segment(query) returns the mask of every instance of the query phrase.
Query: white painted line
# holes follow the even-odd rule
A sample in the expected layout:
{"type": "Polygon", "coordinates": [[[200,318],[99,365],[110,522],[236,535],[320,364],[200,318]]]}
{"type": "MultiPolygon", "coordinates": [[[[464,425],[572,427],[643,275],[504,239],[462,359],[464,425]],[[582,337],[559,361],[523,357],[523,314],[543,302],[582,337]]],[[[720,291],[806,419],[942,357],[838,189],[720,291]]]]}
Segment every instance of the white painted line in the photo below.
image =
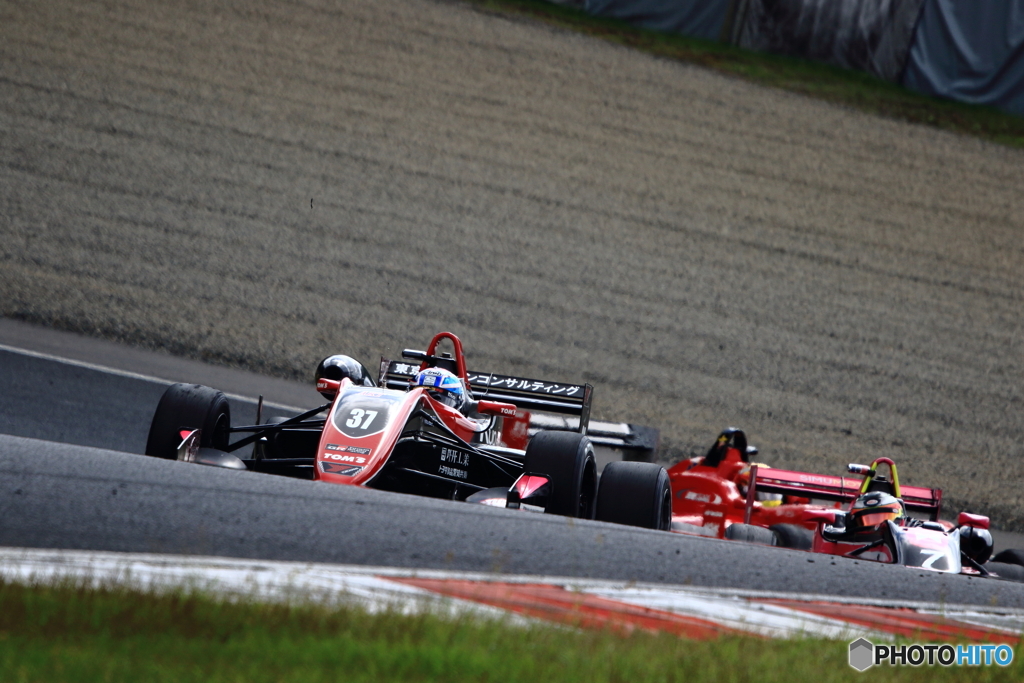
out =
{"type": "Polygon", "coordinates": [[[847,622],[840,616],[824,616],[764,602],[769,599],[912,609],[922,615],[943,615],[946,619],[1017,636],[1024,632],[1024,610],[978,606],[952,606],[933,603],[862,599],[730,589],[720,589],[541,576],[489,574],[465,572],[207,557],[89,551],[0,548],[0,576],[16,582],[46,582],[67,578],[89,581],[94,584],[115,583],[150,589],[193,587],[219,594],[324,604],[356,603],[372,611],[395,608],[404,612],[429,611],[454,614],[467,612],[529,624],[527,618],[466,599],[449,597],[387,579],[410,578],[512,584],[543,584],[620,603],[720,624],[724,627],[771,637],[815,636],[848,640],[860,636],[888,641],[890,634],[847,622]]]}
{"type": "MultiPolygon", "coordinates": [[[[88,362],[63,357],[0,344],[0,351],[6,351],[44,360],[52,361],[127,378],[160,384],[173,384],[177,381],[113,368],[88,362]]],[[[305,412],[307,409],[287,405],[268,401],[264,401],[264,406],[268,406],[298,413],[305,412]]],[[[258,403],[258,398],[229,393],[224,393],[228,398],[245,402],[258,403]]]]}
{"type": "Polygon", "coordinates": [[[352,571],[346,566],[306,563],[242,560],[221,558],[103,552],[0,548],[0,575],[10,581],[32,584],[68,580],[84,581],[94,586],[121,585],[147,590],[192,588],[219,595],[254,598],[259,600],[322,604],[357,604],[371,612],[396,610],[406,613],[429,612],[452,615],[471,613],[491,618],[510,619],[515,623],[527,623],[531,621],[502,610],[473,602],[440,596],[429,591],[380,578],[369,571],[352,571]]]}

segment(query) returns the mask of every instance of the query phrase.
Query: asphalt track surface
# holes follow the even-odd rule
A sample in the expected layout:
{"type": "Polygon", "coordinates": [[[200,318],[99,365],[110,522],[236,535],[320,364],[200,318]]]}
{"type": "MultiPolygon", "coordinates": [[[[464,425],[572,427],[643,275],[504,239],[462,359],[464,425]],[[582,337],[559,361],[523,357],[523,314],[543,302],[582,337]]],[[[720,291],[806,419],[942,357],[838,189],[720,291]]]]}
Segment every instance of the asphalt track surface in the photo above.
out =
{"type": "MultiPolygon", "coordinates": [[[[296,390],[275,380],[138,351],[121,354],[117,345],[8,323],[0,324],[0,343],[32,337],[46,351],[75,351],[74,364],[12,350],[0,350],[0,428],[0,448],[0,546],[62,548],[199,555],[598,578],[848,596],[1024,607],[1024,584],[931,573],[791,551],[443,501],[158,460],[142,456],[149,420],[166,382],[145,377],[146,366],[176,373],[178,379],[194,379],[191,373],[215,375],[230,389],[246,388],[270,392],[296,390]],[[121,361],[117,374],[86,366],[105,359],[121,361]]],[[[240,397],[232,399],[232,414],[251,419],[255,404],[240,397]]]]}
{"type": "Polygon", "coordinates": [[[228,394],[233,424],[252,424],[255,420],[257,396],[265,395],[264,418],[276,414],[289,415],[324,403],[311,382],[303,383],[277,379],[160,354],[127,348],[122,345],[0,319],[0,408],[0,433],[138,454],[143,454],[153,412],[166,386],[175,381],[205,384],[228,394]]]}
{"type": "Polygon", "coordinates": [[[0,435],[0,519],[0,544],[12,547],[66,548],[196,555],[599,578],[705,586],[1001,606],[1024,607],[1024,584],[913,571],[879,564],[617,526],[553,516],[503,510],[350,487],[332,486],[253,473],[223,470],[98,449],[0,435]]]}

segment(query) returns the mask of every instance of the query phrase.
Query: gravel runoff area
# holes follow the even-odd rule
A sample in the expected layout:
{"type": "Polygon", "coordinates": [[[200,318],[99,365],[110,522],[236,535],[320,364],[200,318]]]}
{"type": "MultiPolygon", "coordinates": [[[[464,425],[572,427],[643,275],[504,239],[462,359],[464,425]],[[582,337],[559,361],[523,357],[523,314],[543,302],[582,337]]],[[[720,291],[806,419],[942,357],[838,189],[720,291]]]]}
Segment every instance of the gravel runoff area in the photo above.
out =
{"type": "Polygon", "coordinates": [[[1024,152],[863,114],[648,56],[592,39],[443,0],[48,1],[0,3],[0,314],[285,377],[306,377],[328,352],[349,352],[370,366],[447,328],[463,337],[473,368],[596,385],[595,416],[660,426],[665,460],[704,451],[722,426],[743,426],[771,465],[840,473],[847,462],[894,457],[906,482],[944,487],[950,512],[967,505],[1009,528],[1024,529],[1024,336],[1024,152]]]}

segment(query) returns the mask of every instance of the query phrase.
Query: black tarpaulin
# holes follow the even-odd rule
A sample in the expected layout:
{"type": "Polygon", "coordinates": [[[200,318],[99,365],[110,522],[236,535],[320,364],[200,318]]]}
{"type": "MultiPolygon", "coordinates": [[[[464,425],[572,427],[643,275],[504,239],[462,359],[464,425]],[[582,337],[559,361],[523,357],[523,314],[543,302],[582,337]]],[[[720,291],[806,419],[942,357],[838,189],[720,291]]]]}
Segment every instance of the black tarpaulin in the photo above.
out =
{"type": "Polygon", "coordinates": [[[971,103],[992,105],[1019,115],[1024,115],[1024,0],[926,0],[916,36],[911,48],[903,82],[905,86],[923,93],[971,103]]]}
{"type": "Polygon", "coordinates": [[[725,18],[732,0],[586,0],[584,9],[589,14],[624,20],[634,25],[653,30],[718,41],[725,18]]]}
{"type": "Polygon", "coordinates": [[[898,82],[902,75],[923,0],[738,0],[731,41],[743,48],[812,59],[846,68],[864,71],[890,81],[898,82]]]}

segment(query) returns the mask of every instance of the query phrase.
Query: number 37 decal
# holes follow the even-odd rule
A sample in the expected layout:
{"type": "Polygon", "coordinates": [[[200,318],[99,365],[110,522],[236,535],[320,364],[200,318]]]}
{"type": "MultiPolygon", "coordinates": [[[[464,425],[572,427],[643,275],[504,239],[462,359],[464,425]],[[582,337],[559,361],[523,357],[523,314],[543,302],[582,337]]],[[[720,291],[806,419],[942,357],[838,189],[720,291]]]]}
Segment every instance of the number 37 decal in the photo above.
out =
{"type": "Polygon", "coordinates": [[[374,419],[379,411],[365,410],[359,408],[355,408],[351,410],[348,418],[345,423],[346,426],[353,429],[365,430],[369,429],[374,419]]]}

